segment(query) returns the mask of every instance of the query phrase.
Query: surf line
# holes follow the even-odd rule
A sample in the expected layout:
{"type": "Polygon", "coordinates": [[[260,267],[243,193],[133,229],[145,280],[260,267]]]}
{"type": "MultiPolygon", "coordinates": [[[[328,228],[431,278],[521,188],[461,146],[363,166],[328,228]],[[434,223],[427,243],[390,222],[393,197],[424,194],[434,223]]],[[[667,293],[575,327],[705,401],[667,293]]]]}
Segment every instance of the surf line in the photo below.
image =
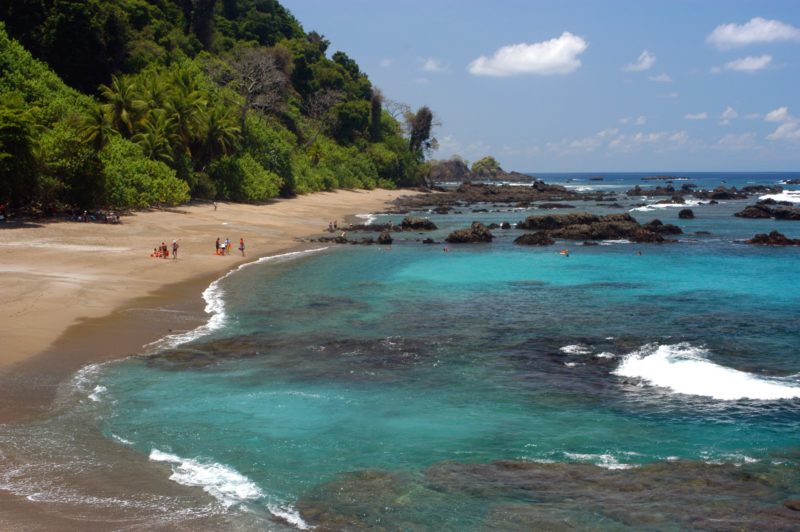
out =
{"type": "Polygon", "coordinates": [[[206,314],[210,315],[207,322],[190,331],[174,334],[170,334],[143,346],[146,356],[155,354],[165,349],[173,348],[210,334],[224,326],[227,319],[225,309],[224,292],[221,286],[222,281],[246,268],[259,264],[270,262],[280,262],[323,251],[329,249],[329,246],[300,251],[296,251],[262,257],[255,260],[239,265],[212,282],[203,292],[202,296],[206,304],[204,310],[206,314]]]}

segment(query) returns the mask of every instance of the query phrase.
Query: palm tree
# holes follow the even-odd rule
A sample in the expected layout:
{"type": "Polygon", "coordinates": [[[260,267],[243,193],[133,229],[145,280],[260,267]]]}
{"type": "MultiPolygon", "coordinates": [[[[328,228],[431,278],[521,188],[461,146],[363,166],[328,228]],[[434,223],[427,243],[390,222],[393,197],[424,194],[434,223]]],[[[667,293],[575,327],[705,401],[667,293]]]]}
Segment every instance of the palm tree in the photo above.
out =
{"type": "Polygon", "coordinates": [[[129,77],[122,77],[112,76],[111,86],[100,85],[101,94],[106,101],[104,108],[111,118],[111,125],[125,137],[129,138],[134,134],[137,122],[140,120],[146,104],[138,97],[136,84],[129,77]]]}
{"type": "Polygon", "coordinates": [[[201,160],[204,166],[220,156],[230,154],[238,148],[241,137],[241,130],[235,108],[220,105],[208,111],[206,124],[204,129],[205,133],[202,141],[200,155],[201,160]]]}
{"type": "Polygon", "coordinates": [[[116,132],[112,125],[110,117],[104,105],[97,104],[93,104],[85,113],[81,115],[80,134],[84,142],[90,143],[95,150],[99,152],[107,144],[109,140],[116,132]]]}
{"type": "Polygon", "coordinates": [[[149,114],[147,119],[142,122],[142,130],[131,138],[141,148],[145,155],[151,159],[167,163],[173,163],[173,146],[179,143],[174,122],[164,109],[156,109],[149,114]]]}
{"type": "Polygon", "coordinates": [[[201,137],[200,130],[204,121],[207,102],[199,90],[193,90],[188,87],[178,86],[169,98],[166,104],[166,108],[175,125],[177,134],[183,147],[187,153],[191,155],[191,145],[196,139],[201,137]]]}
{"type": "Polygon", "coordinates": [[[171,86],[165,82],[163,77],[157,72],[151,71],[141,75],[140,87],[140,96],[143,101],[148,112],[157,109],[165,109],[172,91],[171,86]]]}

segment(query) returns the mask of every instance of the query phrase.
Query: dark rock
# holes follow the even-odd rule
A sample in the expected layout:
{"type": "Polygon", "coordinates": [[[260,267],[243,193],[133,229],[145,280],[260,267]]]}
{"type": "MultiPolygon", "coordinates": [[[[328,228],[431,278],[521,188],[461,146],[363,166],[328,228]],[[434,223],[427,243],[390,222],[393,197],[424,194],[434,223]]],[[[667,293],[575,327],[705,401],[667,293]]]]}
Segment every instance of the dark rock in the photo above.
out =
{"type": "Polygon", "coordinates": [[[377,240],[377,243],[383,245],[391,245],[393,241],[393,240],[389,232],[382,232],[379,236],[377,240]]]}
{"type": "Polygon", "coordinates": [[[436,244],[436,241],[430,238],[427,238],[422,241],[423,244],[436,244]]]}
{"type": "MultiPolygon", "coordinates": [[[[535,230],[553,230],[577,224],[589,224],[600,220],[599,216],[583,212],[558,215],[528,216],[525,221],[517,223],[517,229],[535,230]]],[[[627,220],[631,220],[630,216],[625,213],[627,220]]]]}
{"type": "Polygon", "coordinates": [[[679,219],[692,219],[695,217],[693,212],[692,209],[682,209],[678,214],[679,219]]]}
{"type": "Polygon", "coordinates": [[[589,241],[585,241],[581,244],[584,246],[597,246],[600,244],[597,242],[589,241]]]}
{"type": "Polygon", "coordinates": [[[734,214],[735,216],[745,218],[773,218],[783,220],[800,220],[800,208],[780,206],[781,207],[772,207],[767,202],[760,202],[755,205],[751,205],[746,207],[741,211],[734,214]]]}
{"type": "Polygon", "coordinates": [[[796,511],[800,511],[800,499],[791,499],[789,500],[784,500],[783,505],[788,509],[796,511]]]}
{"type": "Polygon", "coordinates": [[[433,209],[433,211],[437,214],[448,214],[452,209],[451,207],[445,206],[439,206],[433,209]]]}
{"type": "Polygon", "coordinates": [[[682,234],[682,231],[679,227],[672,224],[665,224],[657,219],[655,219],[642,226],[650,231],[663,235],[673,235],[682,234]]]}
{"type": "Polygon", "coordinates": [[[496,223],[492,223],[488,225],[487,228],[491,230],[500,228],[500,225],[496,223]]]}
{"type": "Polygon", "coordinates": [[[500,228],[504,230],[507,230],[511,228],[511,226],[509,222],[505,221],[503,223],[502,221],[500,228]]]}
{"type": "Polygon", "coordinates": [[[713,199],[707,204],[712,205],[717,205],[719,202],[717,200],[713,200],[713,199]]]}
{"type": "Polygon", "coordinates": [[[538,204],[537,208],[542,209],[564,209],[575,208],[574,205],[558,203],[543,203],[539,205],[538,204]]]}
{"type": "Polygon", "coordinates": [[[415,217],[405,217],[402,221],[400,225],[403,230],[436,230],[437,226],[433,222],[428,219],[415,217]]]}
{"type": "Polygon", "coordinates": [[[593,176],[588,178],[591,181],[603,181],[604,179],[604,177],[600,176],[593,176]]]}
{"type": "Polygon", "coordinates": [[[712,234],[708,231],[696,231],[692,234],[699,235],[709,235],[712,234]]]}
{"type": "Polygon", "coordinates": [[[493,238],[492,233],[480,222],[472,222],[472,223],[470,228],[453,231],[445,240],[450,243],[472,243],[491,242],[493,238]]]}
{"type": "Polygon", "coordinates": [[[786,180],[783,182],[784,184],[793,185],[800,185],[800,179],[789,179],[791,180],[786,180]]]}
{"type": "Polygon", "coordinates": [[[514,244],[521,245],[537,245],[542,246],[555,244],[555,240],[550,237],[545,231],[540,231],[535,233],[527,233],[520,236],[514,240],[514,244]]]}
{"type": "Polygon", "coordinates": [[[679,194],[672,185],[668,185],[665,187],[660,186],[650,189],[645,189],[637,185],[632,189],[626,191],[626,196],[645,196],[649,197],[656,196],[667,196],[672,197],[679,194]]]}
{"type": "Polygon", "coordinates": [[[768,234],[757,234],[751,239],[745,242],[749,244],[764,245],[780,245],[778,246],[796,245],[800,246],[800,239],[790,239],[777,231],[773,231],[768,234]]]}

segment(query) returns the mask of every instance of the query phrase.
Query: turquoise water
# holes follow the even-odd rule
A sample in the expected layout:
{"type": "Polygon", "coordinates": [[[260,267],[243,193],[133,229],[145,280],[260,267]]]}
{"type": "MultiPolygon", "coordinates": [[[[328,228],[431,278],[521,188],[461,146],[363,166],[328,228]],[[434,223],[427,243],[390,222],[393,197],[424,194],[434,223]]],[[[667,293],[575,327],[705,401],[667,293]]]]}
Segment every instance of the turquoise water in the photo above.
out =
{"type": "MultiPolygon", "coordinates": [[[[497,240],[490,245],[450,246],[420,244],[421,234],[399,234],[394,246],[336,248],[253,265],[221,280],[214,295],[225,304],[222,326],[210,334],[151,356],[105,365],[94,381],[96,418],[102,433],[172,467],[175,481],[202,486],[235,511],[263,514],[265,529],[279,521],[299,528],[320,524],[329,528],[449,529],[524,528],[533,523],[616,529],[627,526],[682,527],[700,524],[685,507],[698,500],[686,479],[707,478],[709,502],[698,513],[747,511],[778,529],[792,522],[779,509],[782,498],[800,495],[798,478],[800,418],[800,292],[795,287],[800,250],[754,247],[736,241],[773,228],[800,238],[800,223],[733,218],[747,201],[695,207],[695,220],[677,220],[677,208],[633,213],[641,222],[656,217],[684,228],[681,244],[649,245],[611,242],[589,247],[570,242],[543,248],[515,247],[511,242],[520,232],[496,230],[497,240]],[[639,519],[617,485],[669,490],[675,506],[660,508],[657,522],[639,519]],[[769,480],[737,497],[744,472],[769,480]],[[560,247],[570,247],[570,257],[558,255],[560,247]],[[661,489],[646,484],[658,478],[661,489]],[[561,485],[558,497],[547,491],[561,485]]],[[[440,226],[436,239],[474,219],[516,222],[531,211],[475,213],[430,216],[440,226]]],[[[591,203],[580,208],[605,213],[591,203]]]]}

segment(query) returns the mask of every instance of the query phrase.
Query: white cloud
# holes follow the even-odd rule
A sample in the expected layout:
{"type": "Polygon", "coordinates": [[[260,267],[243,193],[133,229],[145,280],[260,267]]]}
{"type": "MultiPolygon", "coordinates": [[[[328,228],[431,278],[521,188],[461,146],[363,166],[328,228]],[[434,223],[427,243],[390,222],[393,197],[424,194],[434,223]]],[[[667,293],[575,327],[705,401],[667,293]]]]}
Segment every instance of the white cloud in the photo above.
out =
{"type": "Polygon", "coordinates": [[[729,134],[719,139],[714,147],[727,150],[739,150],[754,147],[755,145],[756,133],[744,133],[742,134],[729,134]]]}
{"type": "Polygon", "coordinates": [[[393,60],[390,58],[384,58],[379,61],[379,66],[383,68],[387,68],[391,66],[393,64],[393,60]]]}
{"type": "Polygon", "coordinates": [[[584,39],[569,32],[563,32],[561,36],[550,40],[531,44],[525,43],[504,46],[499,49],[490,57],[482,56],[471,62],[468,66],[468,70],[471,74],[481,76],[495,76],[499,77],[523,74],[535,74],[542,75],[565,74],[573,72],[581,66],[581,61],[576,57],[587,49],[588,44],[584,39]]]}
{"type": "Polygon", "coordinates": [[[731,23],[718,26],[707,36],[706,41],[711,44],[721,49],[727,49],[757,43],[766,43],[780,41],[800,41],[800,29],[794,27],[777,20],[769,20],[759,17],[755,17],[743,25],[731,23]]]}
{"type": "Polygon", "coordinates": [[[648,51],[644,50],[639,56],[635,62],[627,65],[625,68],[626,71],[644,71],[650,69],[654,65],[656,61],[656,57],[648,51]]]}
{"type": "MultiPolygon", "coordinates": [[[[724,65],[723,69],[750,73],[763,69],[769,66],[772,60],[772,56],[765,54],[757,57],[753,56],[749,56],[731,61],[724,65]]],[[[713,68],[711,72],[718,73],[722,70],[718,67],[717,66],[715,71],[713,68]]]]}
{"type": "Polygon", "coordinates": [[[640,115],[636,117],[626,117],[619,119],[619,123],[623,124],[644,125],[646,122],[646,116],[640,115]]]}
{"type": "Polygon", "coordinates": [[[672,80],[670,76],[666,73],[663,73],[657,76],[652,76],[648,77],[648,80],[658,82],[668,82],[666,83],[672,82],[672,80]]]}
{"type": "Polygon", "coordinates": [[[772,140],[777,140],[800,141],[800,125],[796,122],[787,122],[778,126],[776,130],[767,136],[767,139],[772,140]]]}
{"type": "Polygon", "coordinates": [[[698,113],[687,113],[684,117],[685,119],[692,120],[705,120],[709,117],[707,112],[700,112],[698,113]]]}
{"type": "Polygon", "coordinates": [[[738,117],[738,112],[730,106],[727,106],[721,115],[719,125],[726,125],[730,124],[731,120],[732,120],[738,117]]]}
{"type": "Polygon", "coordinates": [[[613,140],[609,144],[609,148],[615,151],[628,153],[644,148],[649,148],[657,152],[670,151],[684,146],[689,143],[689,135],[684,131],[677,131],[671,132],[663,131],[646,133],[641,132],[631,135],[621,135],[613,140]]]}
{"type": "Polygon", "coordinates": [[[756,119],[762,119],[763,117],[761,114],[757,113],[748,113],[744,115],[744,118],[751,120],[756,119]]]}
{"type": "Polygon", "coordinates": [[[441,61],[431,57],[419,59],[422,63],[422,70],[428,72],[440,72],[445,70],[445,66],[441,61]]]}
{"type": "Polygon", "coordinates": [[[764,119],[769,122],[786,122],[791,118],[788,111],[788,107],[784,106],[773,110],[766,114],[764,119]]]}
{"type": "Polygon", "coordinates": [[[558,155],[566,155],[580,153],[593,152],[602,146],[605,141],[614,137],[620,131],[615,128],[610,128],[601,131],[592,136],[578,139],[563,139],[558,142],[547,142],[546,145],[547,150],[558,155]]]}

